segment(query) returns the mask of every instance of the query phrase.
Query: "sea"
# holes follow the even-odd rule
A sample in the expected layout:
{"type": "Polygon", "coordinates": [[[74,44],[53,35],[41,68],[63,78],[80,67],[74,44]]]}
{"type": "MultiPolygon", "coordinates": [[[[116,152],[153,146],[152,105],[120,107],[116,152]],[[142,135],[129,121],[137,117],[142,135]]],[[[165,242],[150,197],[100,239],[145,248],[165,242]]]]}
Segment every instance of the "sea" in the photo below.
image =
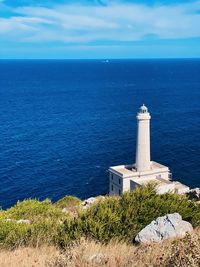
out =
{"type": "Polygon", "coordinates": [[[148,107],[151,114],[151,159],[170,167],[174,179],[184,183],[191,187],[200,187],[200,59],[152,59],[150,60],[0,60],[0,206],[5,209],[13,205],[19,200],[34,198],[41,200],[49,197],[53,202],[66,195],[74,195],[83,199],[96,195],[108,193],[108,170],[109,166],[134,163],[135,159],[136,131],[136,115],[139,108],[143,103],[148,107]]]}

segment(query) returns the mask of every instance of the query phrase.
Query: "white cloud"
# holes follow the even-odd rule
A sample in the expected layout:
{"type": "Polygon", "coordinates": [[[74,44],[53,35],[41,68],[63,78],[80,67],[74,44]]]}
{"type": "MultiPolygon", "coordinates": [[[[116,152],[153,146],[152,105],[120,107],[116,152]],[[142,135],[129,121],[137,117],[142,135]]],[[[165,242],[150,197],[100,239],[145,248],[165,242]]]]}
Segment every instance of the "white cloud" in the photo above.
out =
{"type": "Polygon", "coordinates": [[[66,5],[60,5],[49,8],[41,7],[27,7],[17,8],[12,11],[19,15],[6,18],[0,18],[0,38],[16,41],[31,42],[54,42],[82,44],[86,43],[115,42],[129,42],[142,40],[148,36],[155,36],[160,39],[172,39],[185,38],[200,37],[200,16],[199,11],[200,1],[197,2],[173,5],[151,6],[147,6],[139,4],[124,4],[119,2],[114,4],[114,2],[106,6],[96,6],[66,5]]]}

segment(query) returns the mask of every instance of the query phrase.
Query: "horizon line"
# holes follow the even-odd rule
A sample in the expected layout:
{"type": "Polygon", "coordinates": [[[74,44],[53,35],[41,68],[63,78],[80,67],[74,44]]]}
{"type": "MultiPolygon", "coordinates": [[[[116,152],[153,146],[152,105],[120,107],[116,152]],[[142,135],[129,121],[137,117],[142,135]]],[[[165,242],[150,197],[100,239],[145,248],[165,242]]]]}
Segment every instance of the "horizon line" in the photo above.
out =
{"type": "Polygon", "coordinates": [[[158,57],[136,58],[108,58],[104,57],[106,58],[0,58],[0,61],[7,60],[60,60],[58,61],[67,60],[72,60],[76,61],[81,60],[85,61],[88,60],[108,60],[196,60],[200,60],[200,57],[158,57]]]}

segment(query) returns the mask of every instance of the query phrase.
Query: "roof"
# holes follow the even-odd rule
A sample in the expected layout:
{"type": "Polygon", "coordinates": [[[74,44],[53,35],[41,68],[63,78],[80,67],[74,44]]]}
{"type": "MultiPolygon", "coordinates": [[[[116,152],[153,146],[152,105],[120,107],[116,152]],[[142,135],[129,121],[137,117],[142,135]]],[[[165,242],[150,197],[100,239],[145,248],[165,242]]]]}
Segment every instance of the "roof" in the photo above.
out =
{"type": "Polygon", "coordinates": [[[135,168],[135,164],[129,165],[123,165],[113,166],[108,169],[116,173],[125,178],[127,177],[134,176],[141,174],[148,175],[148,173],[151,173],[152,175],[152,172],[169,171],[168,167],[167,167],[156,162],[152,161],[151,164],[151,169],[147,171],[141,172],[139,174],[135,168]]]}

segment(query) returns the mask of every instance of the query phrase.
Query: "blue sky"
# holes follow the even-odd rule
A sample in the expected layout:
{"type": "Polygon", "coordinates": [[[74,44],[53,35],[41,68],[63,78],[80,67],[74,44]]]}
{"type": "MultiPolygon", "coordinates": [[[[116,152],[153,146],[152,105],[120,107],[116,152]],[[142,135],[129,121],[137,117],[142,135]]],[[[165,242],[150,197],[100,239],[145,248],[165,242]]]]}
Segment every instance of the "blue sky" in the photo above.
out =
{"type": "Polygon", "coordinates": [[[80,0],[0,0],[0,58],[56,58],[60,59],[107,58],[183,58],[200,57],[200,1],[145,0],[80,0]]]}

